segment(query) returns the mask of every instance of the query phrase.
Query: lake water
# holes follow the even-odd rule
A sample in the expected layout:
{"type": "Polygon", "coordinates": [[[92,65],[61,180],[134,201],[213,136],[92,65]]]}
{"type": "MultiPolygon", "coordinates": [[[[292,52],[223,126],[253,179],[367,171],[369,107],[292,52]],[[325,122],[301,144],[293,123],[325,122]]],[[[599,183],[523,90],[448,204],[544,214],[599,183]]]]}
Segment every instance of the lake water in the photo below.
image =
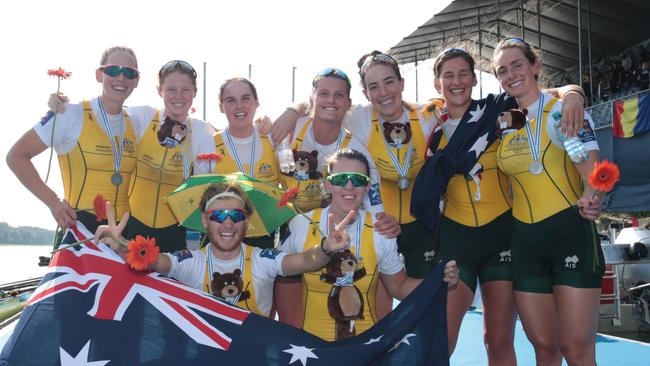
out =
{"type": "Polygon", "coordinates": [[[38,267],[39,256],[49,256],[52,249],[52,245],[20,245],[0,244],[0,284],[17,281],[29,278],[38,277],[42,276],[46,271],[47,267],[38,267]]]}

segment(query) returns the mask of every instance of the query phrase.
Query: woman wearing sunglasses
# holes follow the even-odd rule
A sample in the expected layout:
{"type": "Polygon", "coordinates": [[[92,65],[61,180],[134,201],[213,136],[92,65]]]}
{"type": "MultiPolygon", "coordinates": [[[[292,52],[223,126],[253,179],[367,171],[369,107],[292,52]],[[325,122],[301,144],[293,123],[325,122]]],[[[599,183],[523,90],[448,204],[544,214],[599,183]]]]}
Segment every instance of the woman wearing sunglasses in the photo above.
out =
{"type": "MultiPolygon", "coordinates": [[[[326,157],[343,148],[353,149],[362,153],[369,162],[371,180],[369,193],[364,200],[364,207],[377,217],[374,229],[390,238],[396,237],[399,233],[399,225],[393,217],[384,214],[380,196],[380,178],[372,158],[363,143],[343,127],[343,120],[351,105],[350,93],[351,83],[345,72],[336,68],[326,68],[317,73],[312,82],[311,115],[300,118],[297,122],[296,134],[290,138],[297,170],[281,175],[282,186],[288,189],[296,187],[300,190],[293,203],[304,212],[329,205],[327,194],[323,190],[326,173],[326,157]]],[[[300,282],[292,283],[291,279],[284,278],[279,281],[276,291],[276,296],[280,320],[298,327],[302,319],[302,309],[300,302],[279,301],[285,297],[301,298],[300,282]]],[[[378,293],[379,316],[382,317],[392,309],[392,300],[386,294],[382,285],[378,293]]]]}
{"type": "Polygon", "coordinates": [[[27,189],[49,208],[58,226],[64,229],[76,224],[82,224],[92,232],[96,229],[98,222],[93,209],[93,200],[99,194],[114,203],[118,215],[129,211],[127,190],[131,175],[136,166],[135,135],[133,121],[123,109],[124,102],[138,84],[139,78],[136,55],[129,47],[113,47],[104,51],[95,74],[96,79],[102,86],[101,96],[75,104],[69,104],[65,112],[57,114],[49,112],[29,131],[14,144],[7,156],[7,164],[27,189]],[[58,155],[64,189],[64,197],[60,198],[40,177],[32,162],[33,158],[49,147],[53,148],[58,155]]]}
{"type": "MultiPolygon", "coordinates": [[[[209,240],[208,245],[199,250],[184,250],[171,253],[160,254],[155,264],[150,269],[174,278],[187,285],[213,294],[228,302],[263,316],[269,316],[273,297],[273,285],[276,275],[292,275],[319,269],[329,261],[331,253],[344,249],[349,245],[349,238],[345,228],[354,218],[354,212],[349,212],[336,223],[334,219],[330,220],[329,235],[305,251],[297,254],[286,254],[273,249],[263,249],[247,245],[243,242],[249,218],[254,209],[250,200],[238,185],[215,184],[207,188],[201,199],[202,218],[209,240]],[[235,279],[235,284],[221,288],[218,284],[224,278],[235,279]],[[241,280],[241,286],[236,285],[237,280],[241,280]]],[[[126,225],[127,215],[117,226],[109,204],[109,224],[98,229],[96,236],[108,243],[122,256],[126,255],[125,249],[118,242],[124,243],[125,239],[121,237],[121,232],[126,225]]]]}
{"type": "MultiPolygon", "coordinates": [[[[363,208],[362,204],[370,188],[369,164],[364,154],[350,149],[341,149],[328,158],[328,175],[324,186],[331,195],[331,203],[328,207],[315,209],[307,214],[308,218],[297,215],[289,224],[288,236],[283,240],[282,251],[289,253],[301,253],[322,240],[320,232],[327,234],[332,221],[338,222],[351,211],[357,212],[354,222],[346,227],[350,240],[350,252],[357,258],[358,268],[364,268],[367,274],[353,283],[362,293],[363,309],[363,319],[356,320],[353,325],[358,335],[378,321],[373,295],[380,279],[391,297],[402,299],[406,296],[420,283],[422,279],[408,277],[404,270],[404,266],[398,254],[395,239],[389,239],[372,229],[375,218],[363,208]]],[[[336,335],[335,321],[328,312],[328,296],[332,285],[321,281],[321,270],[303,274],[304,310],[301,328],[326,340],[334,340],[336,335]]],[[[445,281],[454,284],[458,279],[454,261],[450,261],[445,268],[445,281]]]]}
{"type": "MultiPolygon", "coordinates": [[[[272,143],[267,135],[261,133],[255,128],[254,119],[256,111],[259,106],[257,91],[253,83],[246,78],[233,78],[225,81],[220,87],[219,100],[220,111],[225,114],[228,124],[226,128],[216,133],[213,139],[213,149],[223,157],[218,164],[213,165],[213,173],[220,174],[229,174],[237,172],[241,172],[273,186],[279,186],[279,168],[277,159],[272,143]]],[[[274,244],[274,234],[259,238],[249,238],[249,244],[266,248],[271,248],[274,244]]]]}
{"type": "MultiPolygon", "coordinates": [[[[412,217],[409,212],[413,182],[424,161],[424,153],[427,139],[435,124],[435,118],[424,118],[418,109],[402,100],[404,84],[397,62],[389,55],[376,51],[360,58],[358,64],[362,88],[371,105],[355,105],[344,124],[368,149],[376,164],[381,180],[381,200],[388,215],[395,217],[400,224],[400,234],[397,238],[399,251],[404,257],[408,276],[423,277],[431,270],[434,243],[433,234],[412,217]]],[[[281,115],[273,126],[273,136],[279,139],[295,127],[296,114],[292,110],[304,113],[307,104],[303,103],[291,108],[281,115]]]]}
{"type": "MultiPolygon", "coordinates": [[[[197,91],[197,73],[189,63],[181,60],[172,60],[163,65],[158,73],[158,94],[162,97],[164,105],[161,109],[149,106],[135,106],[127,109],[133,120],[137,154],[137,166],[130,180],[123,187],[129,187],[129,199],[131,218],[125,232],[126,238],[132,238],[134,233],[157,238],[157,243],[164,252],[186,248],[186,228],[180,227],[164,198],[192,174],[204,174],[210,172],[205,164],[195,164],[196,155],[214,152],[213,136],[215,130],[202,120],[190,117],[190,109],[197,91]]],[[[48,105],[61,111],[65,109],[63,102],[68,100],[64,95],[52,95],[48,105]]],[[[111,74],[122,72],[115,66],[102,67],[104,73],[111,74]]],[[[126,78],[131,76],[124,73],[126,78]]]]}
{"type": "MultiPolygon", "coordinates": [[[[485,342],[490,365],[516,365],[516,358],[513,345],[515,313],[512,285],[510,243],[511,221],[509,189],[505,177],[496,167],[496,151],[499,143],[495,141],[496,120],[500,112],[517,106],[515,100],[505,94],[495,95],[476,101],[471,99],[472,90],[476,83],[474,58],[462,48],[450,48],[441,52],[436,58],[434,64],[434,86],[445,100],[432,102],[440,118],[440,125],[431,136],[429,146],[431,158],[427,160],[417,181],[414,195],[421,196],[421,191],[432,192],[434,185],[425,177],[432,176],[440,181],[438,185],[444,187],[444,209],[438,224],[438,240],[435,259],[456,259],[461,275],[460,284],[448,292],[447,317],[450,355],[454,350],[462,320],[473,300],[478,278],[481,285],[485,323],[485,342]],[[463,162],[451,170],[450,180],[443,180],[440,173],[447,170],[448,161],[463,162]]],[[[582,111],[582,98],[567,97],[569,114],[582,111]]],[[[427,199],[417,200],[422,208],[431,211],[431,206],[438,206],[438,201],[431,201],[427,199]]],[[[575,85],[549,91],[566,96],[575,90],[575,85]]]]}
{"type": "Polygon", "coordinates": [[[506,92],[516,99],[518,104],[528,110],[528,120],[524,128],[503,137],[498,147],[496,159],[498,166],[512,181],[513,206],[512,213],[514,218],[511,238],[514,296],[524,329],[535,349],[537,365],[561,365],[563,355],[569,365],[595,365],[595,342],[601,281],[604,269],[603,254],[592,222],[600,213],[601,199],[588,184],[583,184],[598,158],[598,147],[590,115],[585,114],[583,128],[578,135],[588,153],[576,163],[571,161],[555,128],[562,102],[540,89],[537,83],[542,61],[527,43],[520,39],[506,39],[498,44],[494,51],[493,64],[495,75],[506,92]],[[523,149],[516,148],[517,141],[527,141],[523,149]]]}

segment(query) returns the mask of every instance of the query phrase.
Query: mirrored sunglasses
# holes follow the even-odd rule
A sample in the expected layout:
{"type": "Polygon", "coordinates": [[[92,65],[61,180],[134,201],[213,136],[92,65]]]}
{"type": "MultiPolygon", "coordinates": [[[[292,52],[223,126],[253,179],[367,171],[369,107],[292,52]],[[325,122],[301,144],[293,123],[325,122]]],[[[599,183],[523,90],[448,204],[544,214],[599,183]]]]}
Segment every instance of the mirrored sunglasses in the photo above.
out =
{"type": "Polygon", "coordinates": [[[336,77],[343,80],[347,83],[349,89],[351,87],[351,82],[349,78],[346,73],[341,70],[337,68],[326,68],[319,72],[314,78],[312,84],[314,88],[317,82],[322,79],[328,77],[336,77]]]}
{"type": "Polygon", "coordinates": [[[229,216],[233,223],[237,223],[243,221],[246,217],[245,212],[241,209],[217,209],[215,210],[209,211],[209,220],[219,223],[224,223],[229,216]]]}
{"type": "Polygon", "coordinates": [[[122,73],[126,79],[131,80],[135,79],[139,76],[139,72],[137,69],[129,67],[112,64],[105,65],[101,65],[99,69],[105,74],[111,77],[117,77],[122,73]]]}
{"type": "Polygon", "coordinates": [[[396,60],[392,57],[389,55],[382,53],[377,53],[379,54],[371,55],[367,56],[362,65],[360,69],[361,70],[363,70],[370,66],[373,62],[381,62],[390,64],[394,66],[398,64],[396,60]]]}
{"type": "Polygon", "coordinates": [[[507,38],[499,42],[495,49],[495,51],[505,46],[510,45],[510,46],[515,45],[520,45],[530,49],[530,45],[522,39],[520,38],[514,37],[512,38],[507,38]]]}
{"type": "Polygon", "coordinates": [[[180,60],[173,60],[168,62],[160,68],[158,75],[160,79],[162,76],[174,71],[175,70],[180,70],[191,75],[193,79],[197,79],[197,74],[194,68],[188,63],[184,61],[180,60]]]}
{"type": "Polygon", "coordinates": [[[348,181],[352,182],[353,187],[364,187],[368,185],[370,181],[369,177],[363,174],[352,172],[341,172],[330,175],[326,178],[331,184],[342,187],[346,186],[348,181]]]}

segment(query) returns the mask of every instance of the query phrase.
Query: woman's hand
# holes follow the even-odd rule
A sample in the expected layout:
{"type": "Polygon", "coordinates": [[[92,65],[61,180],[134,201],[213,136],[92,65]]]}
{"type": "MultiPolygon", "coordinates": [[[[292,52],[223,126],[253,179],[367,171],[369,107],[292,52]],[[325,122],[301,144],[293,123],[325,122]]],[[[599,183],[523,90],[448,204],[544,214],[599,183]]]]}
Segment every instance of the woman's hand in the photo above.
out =
{"type": "Polygon", "coordinates": [[[565,95],[561,112],[562,113],[561,122],[561,130],[565,135],[569,137],[577,135],[577,134],[583,126],[585,118],[584,99],[578,92],[572,92],[565,95]]]}
{"type": "Polygon", "coordinates": [[[323,250],[327,253],[337,252],[345,249],[349,246],[350,238],[346,230],[346,226],[354,221],[357,212],[351,209],[342,221],[337,224],[334,223],[334,214],[328,214],[329,232],[323,244],[323,250]]]}
{"type": "Polygon", "coordinates": [[[65,110],[65,103],[69,103],[69,98],[62,93],[51,93],[48,102],[48,106],[52,112],[59,113],[63,113],[65,110]]]}
{"type": "Polygon", "coordinates": [[[376,221],[373,226],[375,231],[389,239],[396,238],[401,234],[401,227],[399,223],[395,217],[384,212],[380,212],[375,215],[376,221]]]}
{"type": "Polygon", "coordinates": [[[592,194],[589,190],[585,190],[585,192],[578,202],[577,205],[581,216],[586,219],[592,221],[599,217],[602,209],[602,197],[598,194],[592,194]]]}
{"type": "Polygon", "coordinates": [[[456,264],[455,260],[451,260],[445,264],[443,281],[448,283],[450,286],[454,286],[458,284],[459,278],[459,271],[456,265],[456,264]]]}
{"type": "Polygon", "coordinates": [[[75,211],[66,200],[61,200],[57,199],[56,201],[48,205],[52,215],[56,221],[58,226],[62,228],[68,228],[76,223],[77,216],[75,211]]]}
{"type": "Polygon", "coordinates": [[[116,224],[115,217],[115,213],[111,206],[110,202],[106,202],[106,215],[108,224],[99,226],[95,233],[95,243],[98,243],[100,240],[109,245],[117,253],[124,258],[126,257],[128,243],[126,239],[122,237],[122,233],[125,228],[128,221],[129,216],[128,212],[124,214],[119,224],[116,224]]]}
{"type": "Polygon", "coordinates": [[[255,119],[254,124],[260,134],[264,135],[268,135],[271,131],[271,129],[273,125],[271,119],[267,116],[265,115],[255,119]]]}

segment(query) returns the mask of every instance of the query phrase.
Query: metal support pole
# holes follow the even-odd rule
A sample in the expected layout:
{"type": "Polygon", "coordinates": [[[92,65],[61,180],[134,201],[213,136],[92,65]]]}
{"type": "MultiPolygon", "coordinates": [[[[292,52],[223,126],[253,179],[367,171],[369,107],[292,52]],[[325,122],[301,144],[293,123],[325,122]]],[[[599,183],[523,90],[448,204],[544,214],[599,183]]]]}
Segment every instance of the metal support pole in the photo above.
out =
{"type": "Polygon", "coordinates": [[[252,78],[252,64],[249,64],[248,67],[248,79],[251,80],[252,78]]]}
{"type": "Polygon", "coordinates": [[[295,71],[297,67],[295,66],[293,66],[292,69],[292,103],[295,102],[295,71]]]}
{"type": "Polygon", "coordinates": [[[536,12],[537,10],[538,39],[538,48],[541,49],[542,49],[542,45],[541,26],[541,15],[540,17],[541,9],[541,0],[538,0],[537,3],[536,12]]]}
{"type": "Polygon", "coordinates": [[[206,99],[207,81],[206,83],[207,77],[207,64],[205,61],[203,64],[203,119],[205,122],[206,118],[206,113],[207,105],[206,107],[207,101],[206,103],[207,97],[206,99]]]}
{"type": "Polygon", "coordinates": [[[587,39],[588,45],[588,65],[590,85],[590,99],[587,104],[591,104],[594,100],[594,89],[593,68],[592,61],[591,38],[591,26],[590,22],[591,12],[590,1],[592,0],[587,0],[587,33],[588,41],[587,39]]]}
{"type": "Polygon", "coordinates": [[[583,72],[582,49],[582,11],[581,4],[582,0],[577,0],[577,12],[578,20],[577,24],[578,38],[578,58],[579,62],[578,79],[579,80],[578,84],[583,88],[583,82],[582,78],[583,72]]]}
{"type": "Polygon", "coordinates": [[[526,0],[521,0],[521,37],[525,42],[525,29],[524,10],[525,12],[524,4],[526,0]]]}
{"type": "Polygon", "coordinates": [[[415,99],[417,104],[419,102],[418,83],[418,71],[417,66],[418,68],[417,50],[415,53],[415,99]]]}

